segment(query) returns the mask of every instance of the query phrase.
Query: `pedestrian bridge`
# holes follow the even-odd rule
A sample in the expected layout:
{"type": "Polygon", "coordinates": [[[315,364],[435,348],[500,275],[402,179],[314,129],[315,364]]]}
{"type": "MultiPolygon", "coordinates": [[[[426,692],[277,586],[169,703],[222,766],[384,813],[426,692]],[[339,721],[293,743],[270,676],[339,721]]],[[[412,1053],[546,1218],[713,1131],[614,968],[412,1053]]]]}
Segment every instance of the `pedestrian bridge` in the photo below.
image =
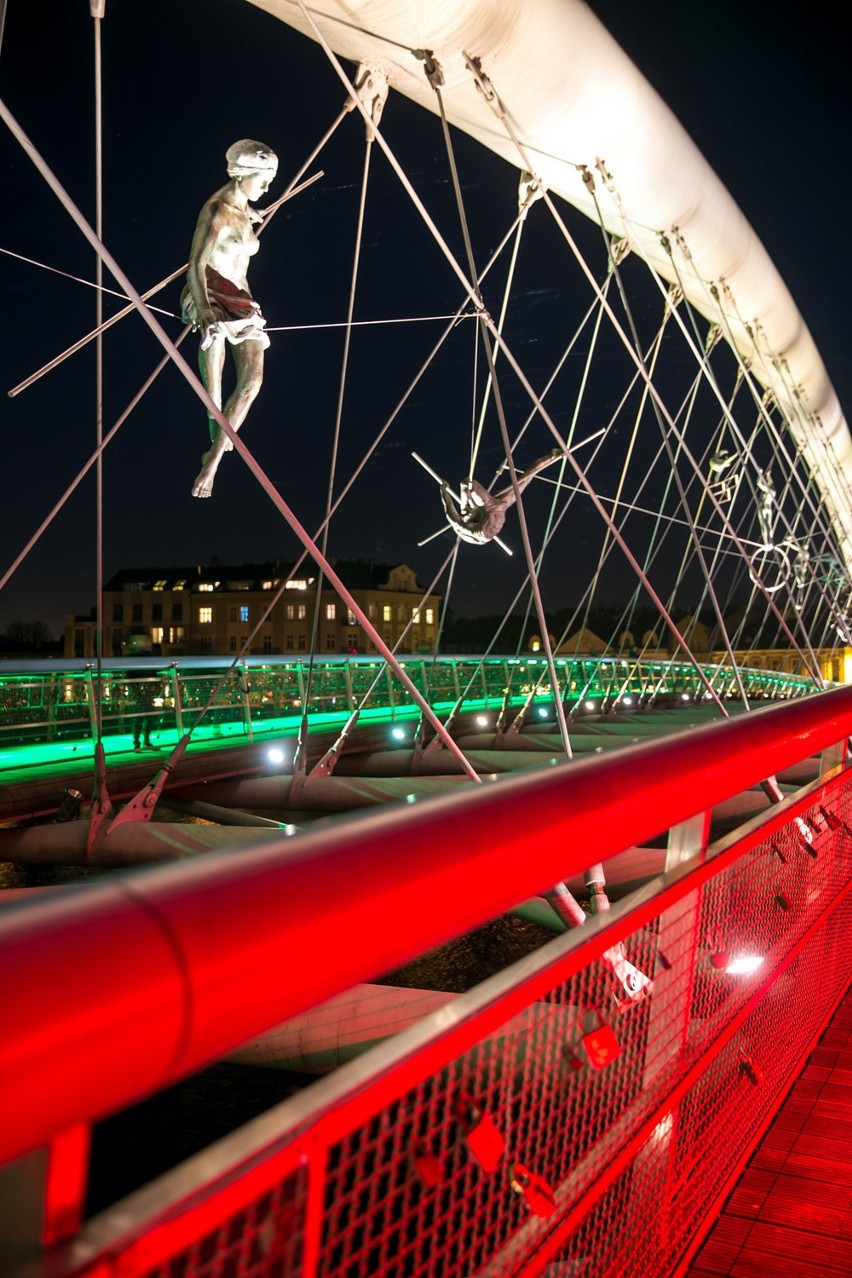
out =
{"type": "MultiPolygon", "coordinates": [[[[0,1133],[4,1267],[10,1278],[199,1275],[677,1274],[697,1251],[735,1179],[791,1087],[850,983],[852,817],[846,746],[852,715],[852,689],[775,688],[771,705],[710,719],[700,679],[672,667],[625,687],[596,662],[595,709],[583,715],[579,687],[565,703],[574,733],[612,731],[618,749],[539,754],[537,766],[455,779],[453,787],[323,819],[297,830],[229,828],[225,846],[156,866],[90,867],[75,882],[7,890],[0,920],[5,1037],[0,1054],[2,1093],[13,1098],[0,1133]],[[482,980],[446,979],[454,958],[472,954],[483,940],[505,947],[482,980]],[[684,693],[693,698],[688,726],[665,720],[684,693]]],[[[168,786],[186,761],[224,778],[223,757],[264,745],[298,719],[299,678],[288,668],[277,686],[269,666],[235,676],[207,742],[183,752],[168,786]]],[[[107,792],[125,769],[169,772],[165,757],[132,753],[131,683],[156,678],[175,738],[226,670],[126,670],[103,673],[118,693],[104,717],[107,792]]],[[[20,774],[5,769],[11,792],[24,791],[25,756],[44,751],[37,783],[60,793],[64,751],[84,741],[79,717],[48,716],[34,689],[73,689],[67,705],[87,708],[93,670],[9,677],[32,716],[17,726],[20,774]]],[[[495,660],[477,684],[456,741],[483,729],[472,717],[505,711],[507,663],[495,660]]],[[[369,664],[343,661],[325,666],[316,715],[338,714],[329,683],[356,688],[369,664]]],[[[75,821],[7,821],[32,842],[94,821],[85,800],[75,821]]],[[[372,733],[419,714],[385,682],[372,733]]],[[[107,843],[123,811],[153,826],[142,789],[102,818],[107,843]]],[[[557,713],[527,661],[517,703],[557,713]]],[[[439,666],[452,710],[474,660],[439,666]]]]}
{"type": "MultiPolygon", "coordinates": [[[[4,769],[75,763],[80,750],[101,738],[112,755],[132,746],[135,726],[150,701],[157,711],[157,745],[167,748],[188,734],[193,745],[293,735],[306,718],[312,730],[340,731],[357,718],[358,725],[418,722],[427,703],[441,718],[488,714],[487,725],[507,733],[526,723],[555,719],[550,663],[542,656],[400,656],[393,665],[377,657],[251,658],[229,661],[216,657],[107,659],[100,663],[65,659],[59,667],[35,661],[4,662],[0,678],[0,761],[4,769]]],[[[717,700],[735,705],[745,697],[752,703],[807,695],[814,687],[811,677],[776,671],[643,658],[620,656],[556,657],[553,663],[567,719],[582,721],[589,713],[608,714],[717,700]]]]}

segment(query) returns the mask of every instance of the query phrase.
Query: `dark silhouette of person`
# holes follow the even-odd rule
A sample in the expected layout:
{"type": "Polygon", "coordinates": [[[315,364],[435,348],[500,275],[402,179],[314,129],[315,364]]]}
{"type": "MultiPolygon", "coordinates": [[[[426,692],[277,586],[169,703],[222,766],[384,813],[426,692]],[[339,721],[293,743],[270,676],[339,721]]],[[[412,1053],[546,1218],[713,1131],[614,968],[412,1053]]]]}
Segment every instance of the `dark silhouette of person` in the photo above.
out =
{"type": "Polygon", "coordinates": [[[139,753],[143,748],[147,750],[156,749],[151,740],[151,732],[156,728],[159,721],[159,714],[155,704],[158,688],[157,682],[152,679],[144,679],[132,686],[136,703],[136,712],[134,716],[134,750],[139,753]]]}

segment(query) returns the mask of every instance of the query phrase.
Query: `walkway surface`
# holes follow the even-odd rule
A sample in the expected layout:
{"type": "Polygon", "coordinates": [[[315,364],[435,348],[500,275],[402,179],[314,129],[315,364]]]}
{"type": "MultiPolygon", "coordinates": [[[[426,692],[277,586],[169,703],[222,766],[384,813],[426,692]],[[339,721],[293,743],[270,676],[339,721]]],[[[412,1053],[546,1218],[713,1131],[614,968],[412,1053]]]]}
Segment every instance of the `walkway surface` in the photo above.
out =
{"type": "Polygon", "coordinates": [[[852,985],[750,1161],[688,1272],[690,1278],[759,1278],[764,1275],[795,1274],[797,1278],[845,1278],[852,1274],[852,985]]]}

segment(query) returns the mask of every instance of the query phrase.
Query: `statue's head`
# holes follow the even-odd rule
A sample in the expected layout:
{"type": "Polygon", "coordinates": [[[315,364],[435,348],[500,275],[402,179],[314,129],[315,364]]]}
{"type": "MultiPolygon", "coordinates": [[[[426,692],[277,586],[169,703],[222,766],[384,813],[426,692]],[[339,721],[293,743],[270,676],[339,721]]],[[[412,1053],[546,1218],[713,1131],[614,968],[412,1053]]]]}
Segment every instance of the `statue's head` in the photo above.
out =
{"type": "Polygon", "coordinates": [[[238,177],[256,173],[263,173],[274,177],[278,167],[278,159],[275,153],[267,146],[257,141],[249,139],[242,139],[229,147],[226,153],[227,170],[229,177],[238,177]]]}

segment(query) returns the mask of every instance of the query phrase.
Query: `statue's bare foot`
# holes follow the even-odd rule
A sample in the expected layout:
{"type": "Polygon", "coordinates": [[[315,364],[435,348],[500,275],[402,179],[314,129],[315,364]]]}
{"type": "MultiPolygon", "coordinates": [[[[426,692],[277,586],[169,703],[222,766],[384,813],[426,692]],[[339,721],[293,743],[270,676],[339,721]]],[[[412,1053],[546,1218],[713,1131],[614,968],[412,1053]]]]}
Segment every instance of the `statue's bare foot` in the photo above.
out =
{"type": "Polygon", "coordinates": [[[211,453],[205,452],[202,456],[202,468],[193,484],[192,495],[198,498],[209,498],[212,494],[215,475],[218,461],[211,465],[209,458],[211,453]]]}
{"type": "Polygon", "coordinates": [[[217,442],[217,435],[219,438],[218,442],[222,444],[223,451],[233,451],[233,442],[225,433],[216,421],[208,418],[210,432],[211,444],[217,442]]]}

